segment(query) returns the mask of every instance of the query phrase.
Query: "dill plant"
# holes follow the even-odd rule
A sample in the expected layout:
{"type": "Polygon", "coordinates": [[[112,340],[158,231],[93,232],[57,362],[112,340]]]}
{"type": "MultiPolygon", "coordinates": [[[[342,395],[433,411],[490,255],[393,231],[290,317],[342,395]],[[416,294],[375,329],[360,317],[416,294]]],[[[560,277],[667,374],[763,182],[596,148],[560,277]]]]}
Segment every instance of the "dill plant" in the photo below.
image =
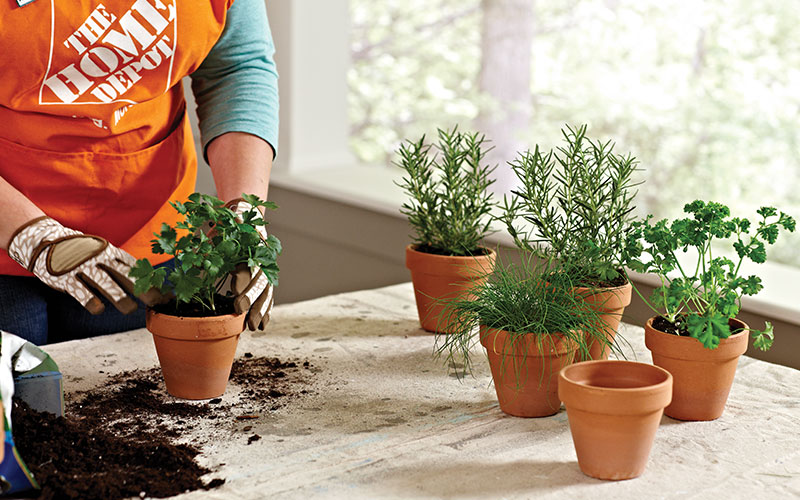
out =
{"type": "Polygon", "coordinates": [[[483,163],[487,151],[485,136],[474,133],[462,133],[455,127],[451,130],[438,129],[438,140],[437,145],[425,144],[425,135],[416,142],[407,141],[401,145],[398,151],[399,161],[394,162],[406,172],[399,185],[408,196],[408,200],[402,205],[401,210],[416,233],[413,240],[418,251],[451,256],[467,256],[484,254],[479,244],[483,238],[490,233],[491,211],[496,204],[488,188],[494,181],[490,176],[494,169],[483,163]]]}
{"type": "MultiPolygon", "coordinates": [[[[475,286],[458,298],[443,301],[445,305],[444,317],[452,324],[448,333],[437,335],[436,346],[437,355],[452,363],[463,362],[466,371],[471,373],[471,355],[480,343],[482,335],[488,335],[487,328],[508,331],[507,345],[501,347],[503,353],[519,352],[527,337],[533,336],[536,345],[544,352],[543,347],[554,344],[559,336],[577,344],[577,359],[589,359],[589,347],[593,339],[612,347],[606,336],[600,314],[573,290],[581,278],[580,269],[538,259],[527,253],[520,264],[510,263],[500,265],[486,282],[475,286]]],[[[521,375],[518,366],[514,366],[517,376],[521,375]]]]}

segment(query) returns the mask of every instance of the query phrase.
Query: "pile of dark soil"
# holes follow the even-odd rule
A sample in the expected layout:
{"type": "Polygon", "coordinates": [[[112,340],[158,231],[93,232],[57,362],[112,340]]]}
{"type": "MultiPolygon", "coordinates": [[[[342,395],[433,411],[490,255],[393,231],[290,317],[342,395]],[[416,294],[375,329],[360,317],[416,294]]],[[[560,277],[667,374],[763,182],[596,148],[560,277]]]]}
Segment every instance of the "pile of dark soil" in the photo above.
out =
{"type": "MultiPolygon", "coordinates": [[[[228,392],[234,392],[237,385],[241,391],[237,402],[223,404],[221,398],[195,403],[176,400],[165,392],[159,368],[121,373],[110,377],[103,386],[87,392],[68,395],[65,419],[34,411],[21,402],[15,402],[12,417],[14,438],[20,455],[42,487],[41,498],[96,499],[110,500],[141,496],[162,498],[193,490],[214,488],[224,483],[224,478],[215,478],[206,483],[200,477],[214,472],[197,464],[196,459],[202,452],[199,443],[186,444],[184,434],[204,421],[217,420],[232,433],[242,418],[254,419],[264,412],[274,412],[292,400],[308,393],[307,386],[312,373],[308,362],[291,361],[283,362],[275,358],[254,357],[249,353],[234,362],[228,392]]],[[[247,445],[257,441],[260,435],[248,437],[247,445]]]]}

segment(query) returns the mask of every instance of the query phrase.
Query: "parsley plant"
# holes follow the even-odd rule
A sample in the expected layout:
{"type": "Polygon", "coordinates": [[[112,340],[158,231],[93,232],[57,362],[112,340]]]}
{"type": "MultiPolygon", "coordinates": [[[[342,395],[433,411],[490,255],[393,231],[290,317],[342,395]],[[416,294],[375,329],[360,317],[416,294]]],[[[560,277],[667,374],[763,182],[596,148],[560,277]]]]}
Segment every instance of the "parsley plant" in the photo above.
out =
{"type": "MultiPolygon", "coordinates": [[[[628,236],[627,252],[630,257],[629,267],[637,272],[657,274],[662,284],[656,289],[647,303],[653,310],[675,325],[679,330],[701,341],[706,348],[715,349],[721,340],[731,335],[728,320],[737,316],[742,295],[756,295],[763,287],[758,276],[752,275],[745,277],[739,275],[742,262],[746,259],[756,263],[764,263],[767,257],[766,244],[774,244],[781,228],[793,232],[796,224],[792,217],[771,207],[762,207],[757,212],[760,218],[754,228],[749,220],[730,216],[730,209],[721,203],[697,201],[684,205],[684,211],[689,217],[672,221],[662,220],[651,224],[652,215],[641,221],[636,222],[628,236]],[[728,240],[739,259],[735,262],[724,256],[714,256],[715,240],[720,242],[728,240]],[[695,250],[697,258],[693,269],[680,264],[677,255],[678,251],[686,252],[691,248],[695,250]]],[[[765,331],[751,330],[755,347],[765,351],[772,346],[774,335],[772,325],[767,321],[765,331]]]]}
{"type": "Polygon", "coordinates": [[[174,294],[178,304],[193,302],[199,304],[213,315],[215,309],[215,298],[219,293],[227,275],[236,269],[237,265],[244,264],[251,268],[259,267],[271,284],[277,285],[279,269],[276,260],[281,251],[280,241],[271,234],[264,241],[255,227],[266,224],[257,207],[268,209],[278,208],[274,203],[261,200],[255,195],[243,194],[243,199],[255,207],[240,217],[216,197],[194,192],[185,203],[169,202],[185,218],[173,227],[163,223],[160,233],[154,233],[155,239],[151,240],[153,253],[171,255],[175,260],[175,266],[168,276],[165,268],[154,268],[147,259],[138,259],[129,276],[135,279],[134,293],[140,294],[154,287],[166,294],[174,294]]]}

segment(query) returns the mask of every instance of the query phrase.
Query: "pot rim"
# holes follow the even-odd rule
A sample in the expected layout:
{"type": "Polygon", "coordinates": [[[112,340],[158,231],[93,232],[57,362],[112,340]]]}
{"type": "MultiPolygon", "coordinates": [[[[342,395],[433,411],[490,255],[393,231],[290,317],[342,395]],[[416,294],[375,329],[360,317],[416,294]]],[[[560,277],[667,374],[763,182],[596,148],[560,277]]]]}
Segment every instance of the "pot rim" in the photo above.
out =
{"type": "Polygon", "coordinates": [[[572,287],[576,290],[594,290],[598,293],[605,293],[612,292],[624,289],[631,287],[632,289],[632,284],[630,281],[626,281],[626,283],[622,285],[609,287],[598,287],[582,286],[578,286],[572,287]]]}
{"type": "Polygon", "coordinates": [[[409,244],[406,248],[405,257],[405,267],[411,271],[413,281],[417,275],[430,275],[448,277],[457,277],[467,281],[489,275],[493,272],[497,256],[497,252],[488,247],[484,247],[489,253],[484,255],[466,256],[450,256],[426,253],[415,250],[413,244],[409,244]]]}
{"type": "Polygon", "coordinates": [[[595,389],[622,394],[636,392],[640,392],[644,390],[658,390],[666,386],[672,386],[672,376],[670,372],[665,369],[658,366],[647,363],[623,360],[591,360],[571,364],[560,371],[559,377],[564,379],[568,383],[588,389],[595,389]],[[586,383],[573,379],[568,376],[568,372],[578,369],[593,368],[600,368],[604,366],[621,366],[638,365],[641,369],[656,372],[665,377],[663,380],[655,384],[649,384],[636,387],[621,388],[613,387],[608,387],[586,383]]]}
{"type": "Polygon", "coordinates": [[[745,353],[748,347],[750,328],[745,322],[736,318],[730,318],[729,321],[741,324],[742,331],[720,340],[720,344],[714,349],[707,349],[698,339],[688,336],[680,336],[661,331],[653,326],[653,321],[658,316],[653,316],[645,323],[645,345],[652,352],[657,351],[659,355],[670,358],[708,362],[716,360],[733,359],[745,353]]]}
{"type": "MultiPolygon", "coordinates": [[[[483,325],[479,325],[479,338],[481,345],[489,351],[490,350],[489,337],[495,339],[491,346],[491,351],[501,356],[520,357],[539,357],[556,356],[566,354],[578,350],[577,342],[573,339],[564,335],[563,333],[539,333],[529,332],[523,333],[520,341],[527,347],[526,352],[514,353],[501,352],[504,351],[505,341],[498,347],[497,337],[502,335],[503,337],[511,335],[509,331],[483,325]],[[533,337],[550,337],[553,341],[548,345],[543,344],[543,347],[549,347],[548,352],[542,352],[533,337]]],[[[583,336],[582,332],[579,336],[583,336]]],[[[513,350],[517,350],[516,346],[513,350]]]]}
{"type": "Polygon", "coordinates": [[[233,313],[224,315],[191,317],[172,315],[158,312],[148,307],[146,311],[146,329],[155,336],[169,339],[194,341],[205,340],[220,340],[239,335],[245,330],[246,313],[233,313]],[[153,323],[159,325],[154,328],[153,323]]]}
{"type": "Polygon", "coordinates": [[[629,281],[625,284],[613,287],[591,287],[577,286],[572,288],[574,292],[587,303],[596,305],[602,311],[613,311],[619,309],[623,309],[631,304],[633,293],[633,284],[629,281]]]}
{"type": "Polygon", "coordinates": [[[674,378],[670,372],[658,366],[645,363],[622,360],[594,360],[572,364],[562,369],[558,374],[559,396],[569,411],[570,409],[609,415],[640,415],[662,410],[671,403],[674,378]],[[636,387],[610,387],[583,382],[570,377],[569,372],[577,370],[592,370],[629,368],[633,366],[643,374],[656,373],[661,379],[655,383],[644,383],[636,387]]]}
{"type": "Polygon", "coordinates": [[[464,256],[448,255],[434,254],[417,250],[418,245],[411,243],[406,246],[407,251],[409,251],[419,255],[430,256],[431,258],[448,259],[473,259],[488,258],[496,254],[498,252],[487,246],[479,245],[478,248],[487,251],[487,253],[479,255],[468,255],[464,256]]]}

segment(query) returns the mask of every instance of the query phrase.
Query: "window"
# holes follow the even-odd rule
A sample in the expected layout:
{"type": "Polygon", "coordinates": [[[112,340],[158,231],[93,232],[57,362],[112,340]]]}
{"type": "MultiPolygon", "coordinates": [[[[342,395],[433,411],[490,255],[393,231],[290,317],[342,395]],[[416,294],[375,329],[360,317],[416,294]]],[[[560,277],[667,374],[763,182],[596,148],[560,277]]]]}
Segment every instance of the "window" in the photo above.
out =
{"type": "MultiPolygon", "coordinates": [[[[734,214],[754,219],[757,207],[767,204],[800,217],[800,49],[794,36],[800,13],[792,0],[687,2],[675,0],[571,0],[560,2],[535,2],[528,0],[351,0],[351,66],[348,73],[349,95],[350,145],[357,158],[369,164],[390,165],[399,142],[455,125],[485,133],[496,145],[492,161],[503,164],[519,150],[538,145],[548,148],[559,145],[562,125],[588,123],[590,137],[616,141],[616,152],[630,152],[640,160],[642,184],[637,200],[640,214],[653,213],[657,218],[681,216],[683,204],[695,199],[714,200],[729,205],[734,214]]],[[[770,262],[800,267],[800,233],[784,234],[769,252],[770,262]]],[[[499,185],[508,190],[513,185],[510,170],[501,168],[499,185]]]]}

